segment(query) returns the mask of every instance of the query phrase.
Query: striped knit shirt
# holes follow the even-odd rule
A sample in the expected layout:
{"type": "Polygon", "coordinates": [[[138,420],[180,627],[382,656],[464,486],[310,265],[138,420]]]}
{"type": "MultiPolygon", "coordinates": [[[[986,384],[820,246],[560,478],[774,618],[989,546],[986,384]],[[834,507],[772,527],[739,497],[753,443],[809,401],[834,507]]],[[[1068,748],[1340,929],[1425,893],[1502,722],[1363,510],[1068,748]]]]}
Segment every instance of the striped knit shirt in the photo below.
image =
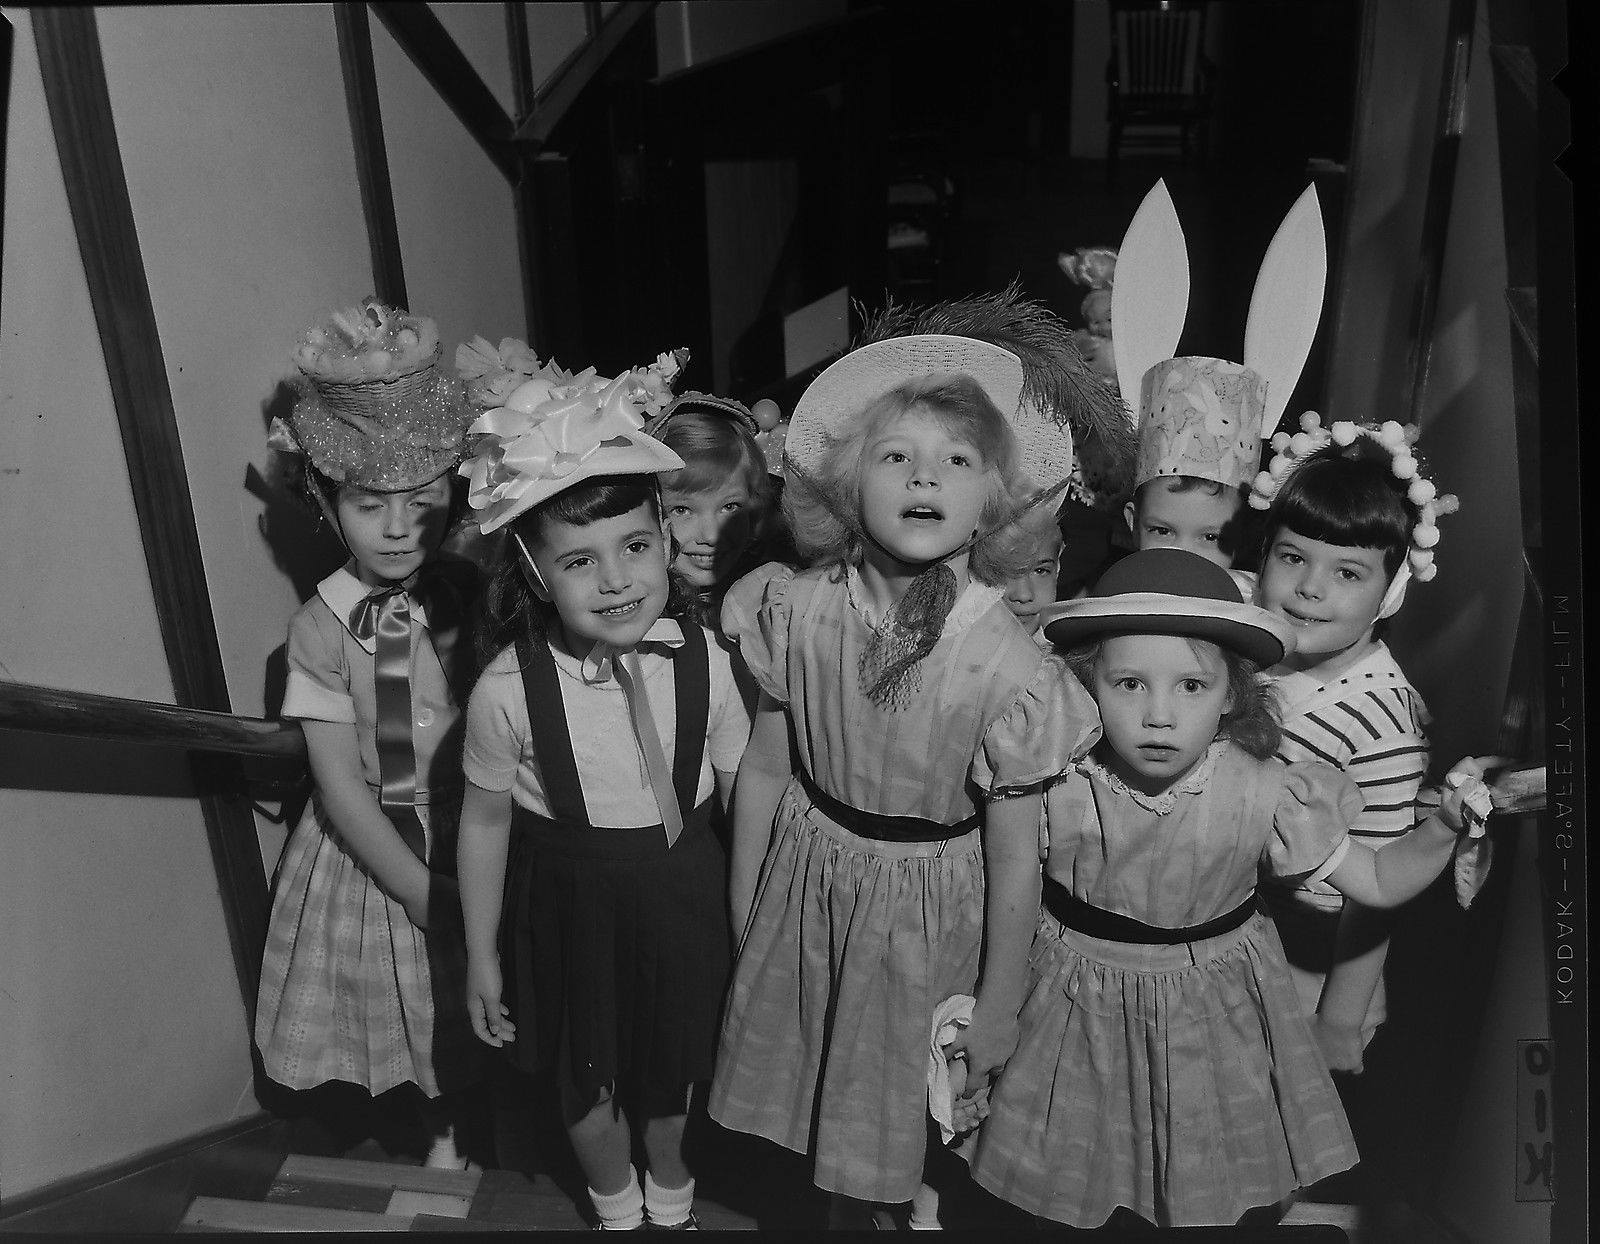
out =
{"type": "MultiPolygon", "coordinates": [[[[1351,826],[1351,837],[1376,849],[1408,832],[1416,824],[1418,796],[1429,762],[1425,727],[1430,718],[1419,693],[1412,687],[1385,645],[1380,642],[1374,650],[1332,682],[1324,684],[1312,674],[1294,672],[1275,680],[1285,728],[1277,757],[1286,762],[1320,761],[1339,768],[1355,781],[1365,800],[1364,810],[1351,826]]],[[[1299,892],[1318,907],[1337,908],[1342,901],[1332,887],[1320,882],[1299,892]]]]}

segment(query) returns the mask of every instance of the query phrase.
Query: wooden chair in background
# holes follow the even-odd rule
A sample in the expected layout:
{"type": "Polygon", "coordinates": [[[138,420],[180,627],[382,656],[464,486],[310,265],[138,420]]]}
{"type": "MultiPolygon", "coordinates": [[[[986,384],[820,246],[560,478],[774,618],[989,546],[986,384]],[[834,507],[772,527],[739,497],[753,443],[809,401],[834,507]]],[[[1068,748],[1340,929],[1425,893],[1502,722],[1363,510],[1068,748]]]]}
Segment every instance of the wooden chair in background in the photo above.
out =
{"type": "Polygon", "coordinates": [[[1111,0],[1111,55],[1107,65],[1108,107],[1107,180],[1114,176],[1120,150],[1124,144],[1176,149],[1186,159],[1191,150],[1191,135],[1200,132],[1199,152],[1204,155],[1205,128],[1210,118],[1215,71],[1204,51],[1207,0],[1111,0]]]}

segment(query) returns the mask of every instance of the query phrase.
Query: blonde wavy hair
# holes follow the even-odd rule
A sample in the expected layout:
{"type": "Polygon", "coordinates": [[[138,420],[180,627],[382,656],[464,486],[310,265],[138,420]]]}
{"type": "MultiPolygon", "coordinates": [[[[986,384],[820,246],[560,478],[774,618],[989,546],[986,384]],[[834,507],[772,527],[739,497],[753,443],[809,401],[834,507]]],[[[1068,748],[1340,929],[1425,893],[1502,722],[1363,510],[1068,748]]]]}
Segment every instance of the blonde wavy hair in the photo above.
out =
{"type": "Polygon", "coordinates": [[[842,434],[831,440],[814,473],[793,471],[783,490],[782,507],[801,557],[807,565],[839,567],[860,564],[867,541],[861,526],[862,492],[866,447],[879,433],[915,407],[935,417],[947,431],[973,445],[989,469],[991,484],[980,513],[980,537],[970,553],[969,574],[982,583],[998,587],[1025,569],[1031,558],[1033,537],[1020,525],[1039,489],[1020,469],[1016,439],[1009,423],[974,379],[964,375],[910,379],[877,399],[842,434]]]}

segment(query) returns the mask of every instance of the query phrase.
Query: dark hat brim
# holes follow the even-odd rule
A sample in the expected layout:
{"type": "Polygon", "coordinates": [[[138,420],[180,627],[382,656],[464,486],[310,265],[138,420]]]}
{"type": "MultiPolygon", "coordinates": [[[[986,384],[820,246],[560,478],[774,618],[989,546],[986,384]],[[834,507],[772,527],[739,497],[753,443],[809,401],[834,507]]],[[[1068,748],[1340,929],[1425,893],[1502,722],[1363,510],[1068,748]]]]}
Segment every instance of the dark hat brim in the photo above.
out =
{"type": "Polygon", "coordinates": [[[1097,636],[1127,633],[1172,634],[1209,640],[1237,652],[1264,668],[1277,663],[1294,650],[1293,630],[1282,618],[1254,605],[1163,593],[1133,593],[1101,597],[1091,597],[1058,603],[1040,611],[1042,633],[1054,644],[1067,648],[1097,636]]]}

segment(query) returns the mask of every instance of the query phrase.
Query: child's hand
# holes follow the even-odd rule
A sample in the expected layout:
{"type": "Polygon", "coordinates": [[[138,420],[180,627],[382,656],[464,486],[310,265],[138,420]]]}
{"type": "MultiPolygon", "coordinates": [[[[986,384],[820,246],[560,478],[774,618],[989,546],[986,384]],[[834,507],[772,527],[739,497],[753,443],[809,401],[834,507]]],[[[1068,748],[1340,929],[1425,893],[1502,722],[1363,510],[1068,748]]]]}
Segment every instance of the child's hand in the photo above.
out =
{"type": "Polygon", "coordinates": [[[503,981],[498,955],[484,959],[468,959],[468,1009],[474,1032],[479,1039],[497,1048],[515,1039],[515,1024],[509,1019],[510,1011],[502,1000],[503,981]]]}
{"type": "Polygon", "coordinates": [[[1364,1069],[1363,1046],[1360,1029],[1330,1022],[1320,1015],[1313,1015],[1310,1024],[1316,1042],[1330,1070],[1361,1075],[1364,1069]]]}
{"type": "Polygon", "coordinates": [[[975,1100],[981,1095],[986,1104],[990,1084],[1014,1052],[1021,1034],[1016,1015],[997,1016],[985,1013],[981,1006],[974,1010],[969,1024],[946,1048],[954,1066],[958,1055],[964,1056],[966,1069],[964,1090],[957,1096],[957,1108],[966,1100],[975,1100]]]}
{"type": "Polygon", "coordinates": [[[949,1061],[950,1086],[952,1097],[951,1128],[959,1136],[976,1128],[989,1115],[989,1090],[986,1085],[971,1097],[964,1096],[967,1082],[967,1067],[965,1058],[954,1058],[949,1061]]]}
{"type": "Polygon", "coordinates": [[[1489,789],[1482,779],[1484,768],[1479,760],[1469,757],[1457,762],[1444,779],[1444,792],[1438,815],[1456,833],[1465,832],[1469,838],[1479,838],[1485,834],[1487,818],[1492,810],[1492,799],[1489,789]]]}

